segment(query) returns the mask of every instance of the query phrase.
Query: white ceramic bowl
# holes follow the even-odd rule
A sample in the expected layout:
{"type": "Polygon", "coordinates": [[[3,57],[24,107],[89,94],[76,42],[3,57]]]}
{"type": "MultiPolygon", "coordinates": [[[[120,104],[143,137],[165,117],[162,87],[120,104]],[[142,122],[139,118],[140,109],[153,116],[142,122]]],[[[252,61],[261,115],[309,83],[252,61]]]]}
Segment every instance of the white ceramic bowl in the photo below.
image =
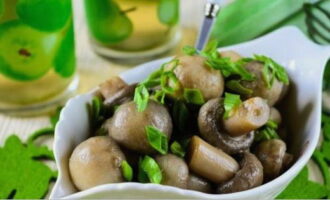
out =
{"type": "MultiPolygon", "coordinates": [[[[270,199],[276,197],[288,184],[297,174],[309,160],[317,144],[320,131],[321,101],[321,92],[323,71],[326,61],[330,56],[330,48],[317,45],[308,40],[297,28],[291,27],[287,27],[278,30],[261,38],[246,43],[224,48],[234,50],[245,56],[251,56],[254,54],[263,54],[271,57],[286,67],[292,82],[290,92],[286,99],[284,109],[284,117],[289,123],[289,133],[292,140],[290,146],[290,151],[295,154],[297,159],[292,167],[279,177],[272,181],[256,188],[238,193],[216,195],[181,189],[173,187],[154,184],[126,183],[101,185],[84,191],[78,192],[73,185],[70,179],[68,168],[68,161],[71,153],[76,146],[87,138],[89,134],[89,124],[86,104],[90,102],[93,94],[89,93],[74,97],[67,104],[61,113],[60,120],[55,130],[54,152],[59,172],[59,176],[51,194],[51,198],[61,198],[78,199],[87,198],[91,199],[100,198],[125,199],[129,198],[140,199],[216,199],[220,200],[239,199],[270,199]]],[[[126,82],[131,83],[140,81],[170,58],[168,58],[146,63],[120,75],[126,82]]]]}

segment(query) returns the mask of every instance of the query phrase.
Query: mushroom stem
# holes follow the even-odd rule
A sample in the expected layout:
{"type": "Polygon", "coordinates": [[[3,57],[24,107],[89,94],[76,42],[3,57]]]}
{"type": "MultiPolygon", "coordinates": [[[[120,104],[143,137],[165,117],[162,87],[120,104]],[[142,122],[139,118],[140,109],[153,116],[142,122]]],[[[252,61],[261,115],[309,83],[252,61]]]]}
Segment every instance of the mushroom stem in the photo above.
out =
{"type": "Polygon", "coordinates": [[[212,187],[210,183],[206,180],[203,178],[193,174],[190,174],[188,180],[188,184],[187,188],[191,190],[193,190],[206,193],[211,193],[212,191],[212,187]]]}
{"type": "Polygon", "coordinates": [[[269,118],[270,110],[270,109],[265,100],[259,97],[255,97],[247,100],[242,103],[234,112],[229,118],[224,120],[223,123],[225,128],[232,137],[235,137],[244,135],[259,128],[265,124],[266,124],[269,118]]]}
{"type": "Polygon", "coordinates": [[[230,156],[225,153],[221,150],[214,147],[201,139],[197,136],[193,136],[191,140],[188,155],[188,165],[190,170],[199,175],[215,183],[221,183],[229,179],[234,176],[235,172],[238,171],[239,167],[238,163],[230,156]]]}

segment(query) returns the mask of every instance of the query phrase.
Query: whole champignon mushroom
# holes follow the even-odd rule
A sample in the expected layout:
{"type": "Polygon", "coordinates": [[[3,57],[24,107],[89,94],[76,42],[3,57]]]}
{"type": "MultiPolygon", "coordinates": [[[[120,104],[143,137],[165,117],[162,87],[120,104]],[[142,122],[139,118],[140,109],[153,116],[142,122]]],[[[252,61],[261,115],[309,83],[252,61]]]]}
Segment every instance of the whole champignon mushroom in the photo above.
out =
{"type": "Polygon", "coordinates": [[[231,137],[224,129],[221,124],[223,120],[224,109],[223,104],[223,99],[219,98],[210,100],[202,106],[199,112],[198,119],[198,124],[201,137],[212,145],[217,147],[221,149],[225,152],[231,155],[243,152],[249,149],[254,139],[254,133],[253,131],[242,136],[238,137],[231,137]]]}
{"type": "Polygon", "coordinates": [[[221,183],[228,180],[233,177],[236,172],[239,168],[239,166],[235,159],[234,159],[220,149],[214,147],[201,139],[197,136],[192,136],[189,147],[188,156],[187,162],[190,170],[194,173],[215,183],[221,183]]]}
{"type": "Polygon", "coordinates": [[[187,188],[189,173],[188,167],[184,160],[176,156],[171,154],[166,154],[168,155],[160,155],[156,157],[156,161],[160,167],[162,171],[163,177],[161,184],[173,186],[185,189],[187,188]]]}
{"type": "Polygon", "coordinates": [[[225,128],[232,137],[242,136],[261,127],[266,124],[269,118],[270,113],[270,109],[268,105],[265,100],[259,97],[254,97],[246,100],[236,109],[234,111],[231,116],[224,120],[223,124],[225,128]]]}
{"type": "Polygon", "coordinates": [[[236,62],[240,60],[241,58],[242,60],[242,56],[236,52],[235,51],[227,50],[229,51],[224,51],[220,52],[220,56],[226,58],[230,58],[231,61],[236,62]]]}
{"type": "Polygon", "coordinates": [[[92,137],[78,145],[74,150],[70,158],[69,163],[69,168],[72,180],[76,187],[80,190],[85,190],[98,185],[110,183],[116,183],[124,181],[121,171],[121,164],[125,157],[117,144],[112,139],[107,136],[98,136],[96,137],[92,137]]]}
{"type": "Polygon", "coordinates": [[[193,190],[206,193],[211,193],[212,191],[212,185],[205,179],[201,177],[194,174],[190,174],[188,180],[188,184],[187,189],[193,190]]]}
{"type": "Polygon", "coordinates": [[[256,150],[256,154],[262,164],[264,168],[264,173],[266,181],[267,180],[271,180],[275,178],[280,175],[281,169],[283,168],[283,164],[286,152],[286,145],[282,140],[278,139],[270,139],[272,140],[267,140],[262,142],[258,145],[256,150]]]}
{"type": "Polygon", "coordinates": [[[280,125],[282,121],[282,118],[280,112],[274,107],[273,106],[270,110],[270,113],[269,120],[273,121],[277,124],[280,125]]]}
{"type": "Polygon", "coordinates": [[[149,101],[146,109],[142,112],[138,112],[135,102],[129,102],[121,105],[116,111],[114,115],[110,120],[108,124],[108,130],[109,134],[114,140],[128,149],[141,153],[146,154],[151,154],[156,152],[151,146],[148,141],[146,132],[145,127],[149,125],[153,126],[158,129],[162,132],[170,139],[172,131],[172,121],[166,107],[154,101],[149,101]]]}
{"type": "Polygon", "coordinates": [[[112,97],[113,95],[128,85],[120,78],[121,77],[116,76],[107,80],[101,84],[100,83],[99,90],[100,92],[104,98],[105,99],[112,97]]]}
{"type": "MultiPolygon", "coordinates": [[[[205,64],[206,59],[200,56],[194,55],[196,56],[184,56],[177,58],[179,62],[178,66],[173,70],[183,88],[199,89],[203,95],[204,99],[207,100],[214,98],[219,97],[223,94],[224,88],[224,78],[219,70],[215,70],[205,64]]],[[[171,63],[170,65],[166,67],[167,69],[172,67],[171,63]]]]}
{"type": "Polygon", "coordinates": [[[232,193],[247,190],[258,186],[262,184],[263,182],[263,167],[259,160],[258,160],[256,156],[248,152],[245,152],[241,161],[240,164],[241,169],[237,172],[233,178],[226,182],[220,185],[219,186],[217,190],[218,193],[232,193]]]}
{"type": "Polygon", "coordinates": [[[138,85],[136,84],[133,84],[125,86],[116,92],[112,95],[107,97],[104,101],[104,105],[109,106],[119,105],[130,101],[133,99],[136,86],[138,85]]]}
{"type": "Polygon", "coordinates": [[[275,78],[273,84],[271,88],[267,88],[262,73],[264,67],[263,63],[255,61],[251,61],[245,65],[245,68],[257,78],[253,81],[241,81],[242,86],[252,90],[254,92],[250,95],[246,95],[245,98],[255,97],[257,96],[266,99],[268,104],[272,106],[278,102],[283,96],[283,91],[285,87],[283,83],[279,81],[275,78]]]}

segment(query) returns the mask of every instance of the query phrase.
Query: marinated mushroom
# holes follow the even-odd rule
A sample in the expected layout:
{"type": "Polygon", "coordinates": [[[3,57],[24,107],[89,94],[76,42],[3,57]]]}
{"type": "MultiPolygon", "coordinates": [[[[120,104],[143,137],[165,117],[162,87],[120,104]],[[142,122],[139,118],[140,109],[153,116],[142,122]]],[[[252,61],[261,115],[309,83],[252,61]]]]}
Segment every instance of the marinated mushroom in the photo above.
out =
{"type": "Polygon", "coordinates": [[[263,182],[263,167],[259,160],[258,160],[256,156],[248,152],[244,152],[243,158],[240,163],[240,170],[236,173],[234,177],[228,181],[224,183],[220,184],[217,190],[218,193],[232,193],[247,190],[258,186],[262,184],[263,182]]]}
{"type": "Polygon", "coordinates": [[[148,141],[146,132],[145,127],[151,125],[158,129],[166,135],[169,140],[172,132],[172,121],[170,116],[166,108],[162,105],[154,101],[149,101],[147,108],[142,112],[138,112],[135,102],[130,102],[123,104],[118,108],[108,124],[108,130],[109,134],[114,140],[128,149],[142,153],[147,154],[151,154],[156,152],[151,146],[148,141]]]}
{"type": "Polygon", "coordinates": [[[72,180],[75,185],[79,190],[83,190],[99,185],[109,183],[116,183],[124,181],[121,171],[121,164],[125,159],[124,155],[117,144],[112,139],[107,136],[99,136],[95,137],[92,137],[78,145],[74,150],[70,158],[69,163],[69,168],[72,180]]]}
{"type": "Polygon", "coordinates": [[[161,184],[173,186],[185,189],[187,188],[187,185],[189,176],[189,172],[188,167],[184,160],[176,156],[171,154],[166,154],[168,155],[161,155],[156,157],[156,161],[160,167],[162,171],[163,177],[161,184]]]}
{"type": "Polygon", "coordinates": [[[212,191],[212,185],[205,179],[201,177],[194,174],[190,174],[188,180],[187,190],[188,189],[193,190],[206,193],[211,193],[212,191]]]}
{"type": "Polygon", "coordinates": [[[256,154],[262,164],[264,168],[264,172],[265,180],[271,180],[279,175],[283,166],[284,159],[286,154],[286,145],[282,140],[278,139],[270,139],[272,140],[267,140],[262,142],[258,145],[256,150],[256,154]]]}
{"type": "Polygon", "coordinates": [[[223,105],[223,101],[221,98],[218,98],[207,101],[201,108],[199,112],[198,119],[198,124],[201,137],[211,144],[221,149],[225,152],[229,154],[235,154],[243,152],[249,149],[254,139],[254,132],[252,131],[242,136],[236,137],[232,137],[226,132],[222,126],[223,116],[224,110],[223,105]]]}
{"type": "Polygon", "coordinates": [[[273,106],[270,110],[270,113],[269,120],[273,121],[277,124],[279,125],[280,123],[281,125],[282,119],[280,112],[274,107],[273,106]]]}
{"type": "Polygon", "coordinates": [[[128,85],[120,78],[121,77],[116,76],[109,79],[101,84],[100,83],[99,90],[104,98],[105,99],[112,97],[113,95],[128,85]]]}
{"type": "Polygon", "coordinates": [[[189,145],[188,156],[187,162],[190,170],[196,174],[213,182],[218,184],[226,181],[233,177],[238,170],[239,166],[235,159],[234,159],[220,149],[214,147],[201,139],[197,136],[193,136],[191,140],[189,145]]]}
{"type": "Polygon", "coordinates": [[[241,84],[245,87],[252,90],[254,92],[253,93],[249,95],[245,95],[246,98],[255,97],[257,96],[266,99],[268,104],[272,106],[278,102],[283,95],[283,90],[286,86],[281,82],[279,81],[275,78],[271,87],[272,88],[268,88],[264,81],[263,74],[263,70],[264,66],[263,63],[255,61],[250,61],[252,62],[247,63],[245,67],[248,71],[254,75],[256,79],[253,81],[241,81],[241,84]]]}
{"type": "MultiPolygon", "coordinates": [[[[204,99],[207,100],[221,96],[224,90],[224,79],[222,75],[219,70],[212,69],[205,64],[206,59],[200,56],[184,56],[178,58],[179,64],[174,70],[175,74],[179,80],[183,88],[199,89],[203,95],[204,99]]],[[[172,66],[168,66],[168,68],[172,66]]]]}
{"type": "Polygon", "coordinates": [[[254,97],[246,100],[236,109],[234,111],[231,116],[224,120],[223,124],[228,133],[233,137],[240,136],[255,130],[261,127],[266,124],[269,118],[270,113],[270,109],[266,101],[259,97],[254,97]]]}
{"type": "Polygon", "coordinates": [[[236,52],[235,51],[227,50],[229,51],[224,51],[220,52],[220,56],[226,58],[230,58],[231,60],[231,61],[235,62],[240,60],[241,58],[242,60],[242,56],[236,52]]]}
{"type": "Polygon", "coordinates": [[[111,106],[123,104],[123,103],[131,101],[133,98],[135,89],[137,85],[138,84],[133,84],[125,86],[116,92],[109,96],[104,100],[104,104],[107,106],[111,106]]]}

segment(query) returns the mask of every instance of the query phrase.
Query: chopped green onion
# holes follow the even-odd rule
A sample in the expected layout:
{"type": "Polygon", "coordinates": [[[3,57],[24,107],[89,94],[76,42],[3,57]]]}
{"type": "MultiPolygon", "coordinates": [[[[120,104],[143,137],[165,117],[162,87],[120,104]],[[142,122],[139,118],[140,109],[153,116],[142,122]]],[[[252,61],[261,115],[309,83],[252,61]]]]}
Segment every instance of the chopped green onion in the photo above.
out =
{"type": "Polygon", "coordinates": [[[211,39],[210,43],[209,41],[203,50],[203,53],[210,54],[214,53],[215,51],[218,55],[217,46],[218,48],[218,41],[213,39],[212,41],[211,39]]]}
{"type": "Polygon", "coordinates": [[[224,104],[225,113],[224,114],[224,119],[227,119],[232,113],[232,111],[240,105],[241,105],[242,102],[239,95],[237,95],[229,93],[225,93],[224,104]]]}
{"type": "Polygon", "coordinates": [[[152,158],[148,156],[145,156],[144,158],[139,161],[139,170],[138,179],[139,181],[144,183],[149,182],[153,183],[160,184],[162,180],[162,173],[160,168],[156,161],[152,158]]]}
{"type": "Polygon", "coordinates": [[[152,99],[162,104],[165,104],[165,100],[166,94],[163,90],[156,90],[155,92],[151,97],[152,99]]]}
{"type": "Polygon", "coordinates": [[[226,83],[226,87],[231,90],[237,93],[244,95],[250,95],[254,92],[250,89],[245,87],[241,84],[239,80],[231,80],[227,82],[226,83]]]}
{"type": "Polygon", "coordinates": [[[149,143],[152,147],[160,153],[162,154],[166,154],[168,150],[168,137],[162,132],[158,129],[153,126],[146,126],[145,129],[149,143]]]}
{"type": "Polygon", "coordinates": [[[181,145],[176,141],[175,141],[171,144],[170,148],[172,153],[180,157],[184,157],[185,156],[185,152],[181,145]]]}
{"type": "Polygon", "coordinates": [[[197,49],[191,46],[187,46],[189,45],[185,46],[182,48],[183,53],[187,55],[194,56],[192,55],[197,55],[198,53],[197,49]]]}
{"type": "Polygon", "coordinates": [[[185,131],[186,127],[188,121],[189,111],[187,107],[184,102],[180,101],[175,101],[173,108],[173,120],[176,126],[178,127],[180,131],[185,131]]]}
{"type": "Polygon", "coordinates": [[[276,130],[277,130],[278,126],[276,123],[276,122],[269,120],[266,124],[257,131],[256,132],[254,140],[256,142],[258,142],[266,140],[274,139],[278,139],[279,137],[276,130]]]}
{"type": "Polygon", "coordinates": [[[149,99],[149,92],[147,88],[146,88],[144,84],[139,84],[137,88],[136,86],[134,97],[134,101],[137,106],[137,108],[138,112],[142,112],[147,108],[149,99]]]}
{"type": "Polygon", "coordinates": [[[203,96],[200,90],[198,89],[193,89],[185,88],[184,91],[184,95],[183,93],[184,98],[187,103],[193,103],[191,104],[201,105],[201,104],[205,103],[204,97],[203,96]]]}
{"type": "Polygon", "coordinates": [[[126,181],[132,181],[133,177],[133,170],[132,168],[126,160],[123,160],[121,164],[121,168],[122,174],[126,181]]]}
{"type": "Polygon", "coordinates": [[[161,77],[161,82],[162,90],[166,93],[171,94],[175,94],[179,89],[180,91],[180,83],[178,79],[174,73],[173,71],[167,71],[163,73],[161,77]]]}
{"type": "Polygon", "coordinates": [[[264,63],[264,67],[262,73],[263,78],[268,88],[271,88],[273,84],[275,78],[279,81],[284,83],[285,84],[289,84],[289,80],[288,75],[284,67],[275,62],[274,60],[268,57],[261,55],[254,55],[253,60],[255,60],[264,63]]]}

